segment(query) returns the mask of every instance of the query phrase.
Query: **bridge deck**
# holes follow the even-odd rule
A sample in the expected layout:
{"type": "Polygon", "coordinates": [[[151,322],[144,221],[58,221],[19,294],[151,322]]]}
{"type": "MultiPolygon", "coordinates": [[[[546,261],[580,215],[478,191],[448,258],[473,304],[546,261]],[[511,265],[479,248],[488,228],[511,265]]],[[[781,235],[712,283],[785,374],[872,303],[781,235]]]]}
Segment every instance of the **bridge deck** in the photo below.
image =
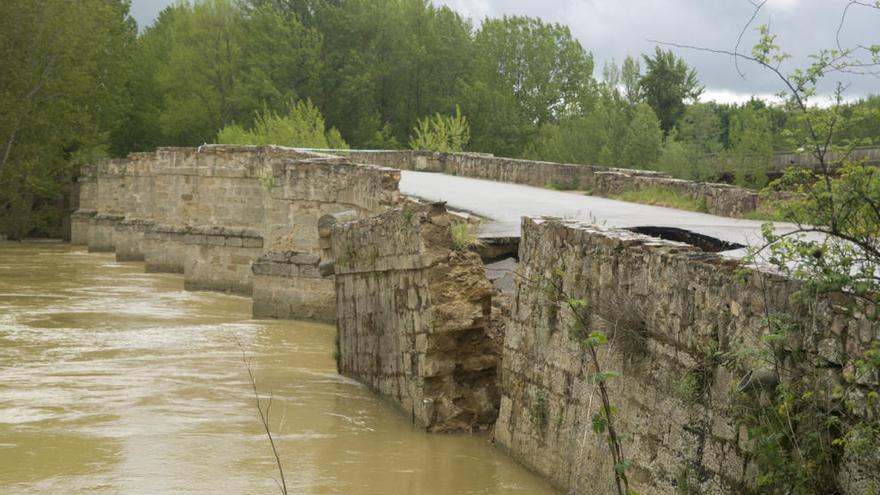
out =
{"type": "MultiPolygon", "coordinates": [[[[755,245],[761,242],[761,221],[728,218],[662,207],[637,204],[574,193],[432,173],[402,171],[400,189],[403,194],[431,201],[446,201],[449,207],[469,212],[492,220],[481,227],[481,235],[496,237],[519,236],[521,216],[551,216],[589,222],[609,227],[674,227],[736,244],[755,245]]],[[[785,231],[795,228],[790,224],[777,224],[777,230],[785,231]]],[[[741,254],[742,249],[725,253],[734,256],[741,254]]]]}

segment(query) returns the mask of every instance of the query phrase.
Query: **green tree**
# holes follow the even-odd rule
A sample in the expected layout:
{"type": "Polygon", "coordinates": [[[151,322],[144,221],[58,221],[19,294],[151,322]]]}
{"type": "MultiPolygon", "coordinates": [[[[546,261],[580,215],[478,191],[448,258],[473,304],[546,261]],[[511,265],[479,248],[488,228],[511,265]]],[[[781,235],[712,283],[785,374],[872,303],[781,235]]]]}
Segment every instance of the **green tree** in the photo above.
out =
{"type": "Polygon", "coordinates": [[[718,153],[722,148],[721,138],[723,129],[721,119],[716,109],[717,105],[713,103],[695,103],[687,106],[683,115],[676,125],[678,139],[691,143],[703,154],[718,153]]]}
{"type": "Polygon", "coordinates": [[[446,114],[453,112],[458,100],[458,81],[470,72],[472,45],[472,28],[470,22],[447,7],[436,7],[428,0],[350,0],[325,6],[316,23],[323,35],[325,64],[322,78],[324,97],[320,101],[329,121],[338,127],[346,138],[356,146],[387,147],[407,141],[410,131],[420,117],[438,112],[446,114]]]}
{"type": "MultiPolygon", "coordinates": [[[[880,295],[880,181],[876,168],[846,159],[858,141],[841,137],[844,112],[842,84],[838,84],[831,108],[819,108],[811,102],[825,76],[880,66],[880,45],[822,50],[812,56],[810,66],[789,71],[783,68],[788,56],[781,52],[767,26],[759,27],[760,39],[749,55],[732,54],[755,63],[774,75],[783,87],[794,121],[788,137],[820,164],[816,169],[791,168],[770,187],[789,193],[781,206],[783,218],[798,227],[779,233],[769,224],[764,227],[765,245],[753,249],[752,258],[770,263],[776,271],[800,282],[799,290],[792,299],[808,316],[828,298],[849,317],[862,315],[868,336],[860,345],[841,345],[839,375],[829,375],[826,369],[817,369],[804,356],[815,356],[820,339],[836,340],[837,336],[823,328],[799,328],[786,325],[786,315],[767,315],[767,341],[772,366],[781,371],[781,383],[772,390],[769,404],[756,404],[745,412],[741,421],[753,442],[754,461],[758,469],[755,492],[804,494],[870,491],[880,483],[877,471],[869,468],[864,474],[849,469],[852,464],[875,465],[880,445],[880,399],[875,388],[880,374],[880,351],[876,310],[880,295]]],[[[843,13],[844,21],[850,6],[865,7],[880,15],[880,3],[852,2],[843,13]]]]}
{"type": "Polygon", "coordinates": [[[628,56],[624,60],[621,70],[620,81],[623,88],[623,94],[629,104],[634,105],[643,99],[642,89],[640,84],[641,78],[641,68],[638,59],[628,56]]]}
{"type": "Polygon", "coordinates": [[[705,180],[706,168],[702,166],[705,155],[701,153],[692,141],[679,139],[677,135],[678,130],[674,129],[664,140],[661,153],[656,164],[657,170],[679,178],[691,180],[705,180]]]}
{"type": "Polygon", "coordinates": [[[128,2],[97,0],[37,0],[25,2],[0,2],[0,51],[3,61],[0,65],[0,232],[17,237],[28,235],[60,235],[61,218],[65,214],[70,184],[80,164],[107,153],[111,132],[120,125],[128,104],[124,89],[132,73],[131,50],[137,28],[128,14],[128,2]]]}
{"type": "Polygon", "coordinates": [[[722,148],[721,137],[724,130],[718,110],[718,105],[713,103],[695,103],[687,106],[684,114],[675,127],[665,138],[662,153],[657,165],[657,169],[679,178],[691,180],[716,181],[720,180],[722,173],[721,160],[718,155],[722,148]]]}
{"type": "Polygon", "coordinates": [[[162,12],[154,25],[147,29],[139,41],[139,53],[153,80],[139,85],[134,95],[141,138],[146,144],[195,145],[211,140],[219,129],[233,122],[248,124],[256,110],[266,105],[272,110],[283,111],[288,100],[309,97],[320,89],[321,61],[321,37],[315,30],[303,26],[296,16],[287,16],[269,5],[245,9],[233,0],[201,0],[191,3],[178,3],[162,12]]]}
{"type": "Polygon", "coordinates": [[[167,35],[171,41],[158,66],[155,76],[164,101],[159,117],[161,131],[167,142],[179,145],[197,145],[209,141],[218,129],[235,120],[243,120],[252,111],[242,102],[241,79],[246,60],[243,48],[244,31],[241,13],[230,0],[206,0],[190,4],[186,3],[176,4],[172,15],[159,18],[172,23],[167,30],[159,29],[155,32],[167,35]]]}
{"type": "Polygon", "coordinates": [[[172,44],[171,31],[173,20],[178,14],[179,7],[171,6],[161,11],[156,21],[138,37],[133,47],[133,59],[137,61],[140,77],[132,77],[127,88],[131,106],[125,117],[125,122],[115,132],[113,138],[113,150],[115,156],[123,156],[130,151],[148,151],[162,145],[171,145],[178,144],[163,135],[160,124],[160,117],[165,104],[165,98],[156,78],[160,65],[167,62],[167,56],[172,44]]]}
{"type": "Polygon", "coordinates": [[[638,103],[633,109],[620,149],[620,156],[617,162],[618,166],[627,168],[646,169],[653,168],[662,151],[663,135],[658,118],[646,103],[638,103]]]}
{"type": "Polygon", "coordinates": [[[257,108],[264,103],[275,110],[284,110],[290,100],[305,99],[320,96],[322,84],[321,78],[323,69],[322,52],[322,37],[317,30],[304,26],[298,17],[285,15],[283,11],[267,6],[247,11],[243,16],[242,50],[245,56],[245,66],[241,78],[242,105],[247,108],[257,108]]]}
{"type": "Polygon", "coordinates": [[[646,101],[651,107],[660,120],[663,131],[668,134],[684,113],[686,101],[696,101],[705,88],[700,84],[695,70],[688,67],[684,60],[675,56],[671,50],[663,50],[657,47],[653,58],[643,54],[646,71],[640,82],[640,87],[646,101]]]}
{"type": "Polygon", "coordinates": [[[225,127],[219,131],[215,142],[222,144],[266,145],[271,144],[290,147],[347,149],[348,147],[335,128],[326,129],[325,122],[320,110],[309,101],[292,102],[288,103],[287,110],[283,115],[267,108],[255,115],[253,126],[247,129],[239,125],[233,124],[225,127]]]}
{"type": "Polygon", "coordinates": [[[729,133],[730,148],[723,153],[721,159],[724,168],[723,175],[732,175],[734,180],[739,185],[761,188],[767,184],[767,171],[772,164],[773,154],[773,128],[767,112],[746,105],[743,110],[737,113],[730,122],[729,133]]]}
{"type": "Polygon", "coordinates": [[[517,156],[521,154],[541,125],[578,111],[587,106],[592,95],[592,56],[572,37],[568,28],[558,24],[547,24],[537,19],[525,17],[506,17],[485,20],[475,38],[475,52],[474,73],[461,88],[463,109],[471,118],[474,146],[480,150],[517,156]]]}
{"type": "Polygon", "coordinates": [[[409,147],[416,150],[427,150],[443,152],[461,152],[470,140],[470,130],[467,120],[461,113],[460,108],[456,107],[456,112],[454,116],[445,116],[438,113],[431,117],[427,117],[418,121],[418,125],[414,128],[409,147]]]}
{"type": "Polygon", "coordinates": [[[606,81],[600,85],[596,99],[591,108],[582,114],[564,118],[556,122],[543,125],[524,154],[528,158],[561,162],[647,169],[654,168],[663,151],[663,134],[657,118],[649,106],[642,102],[631,106],[613,83],[615,79],[613,66],[609,65],[606,71],[606,81]]]}

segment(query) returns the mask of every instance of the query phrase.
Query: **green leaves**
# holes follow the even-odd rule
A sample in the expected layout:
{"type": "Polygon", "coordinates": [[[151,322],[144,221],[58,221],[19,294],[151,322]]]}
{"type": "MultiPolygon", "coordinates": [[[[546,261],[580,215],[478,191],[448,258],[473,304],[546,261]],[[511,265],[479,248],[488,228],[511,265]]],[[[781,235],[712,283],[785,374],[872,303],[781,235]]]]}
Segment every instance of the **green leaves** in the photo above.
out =
{"type": "Polygon", "coordinates": [[[600,413],[597,413],[592,416],[592,429],[594,433],[599,434],[603,434],[606,430],[608,422],[604,415],[600,413]]]}
{"type": "Polygon", "coordinates": [[[598,372],[590,375],[590,380],[597,383],[602,382],[606,382],[612,379],[620,377],[622,373],[611,371],[601,371],[603,372],[598,372]]]}
{"type": "Polygon", "coordinates": [[[588,336],[581,340],[582,346],[587,349],[593,349],[607,344],[607,338],[604,333],[596,331],[592,331],[588,336]]]}
{"type": "Polygon", "coordinates": [[[471,119],[474,146],[481,151],[511,156],[521,155],[542,125],[555,122],[584,108],[591,99],[593,58],[571,34],[568,27],[558,24],[548,24],[536,18],[515,16],[485,20],[474,38],[474,58],[472,71],[460,87],[462,105],[465,112],[471,119]]]}
{"type": "Polygon", "coordinates": [[[30,235],[61,235],[60,228],[71,184],[81,159],[105,156],[109,134],[120,126],[130,105],[125,86],[133,70],[130,50],[136,34],[135,24],[128,15],[127,2],[87,0],[77,2],[58,0],[42,0],[30,2],[0,2],[0,53],[4,54],[0,68],[0,232],[15,237],[30,235]]]}
{"type": "Polygon", "coordinates": [[[683,114],[685,110],[685,102],[689,100],[696,101],[704,90],[697,77],[695,70],[688,67],[684,60],[676,57],[671,50],[663,50],[657,47],[653,57],[643,56],[646,67],[646,71],[640,82],[640,86],[645,96],[645,100],[651,107],[659,118],[664,133],[668,134],[683,114]]]}
{"type": "Polygon", "coordinates": [[[779,46],[775,44],[776,35],[771,34],[768,24],[758,26],[759,37],[759,41],[752,49],[752,56],[760,63],[767,65],[777,65],[786,59],[791,58],[789,54],[782,52],[779,46]]]}
{"type": "Polygon", "coordinates": [[[470,140],[470,127],[466,119],[461,113],[460,109],[457,104],[455,116],[445,116],[438,113],[431,117],[420,119],[410,139],[410,148],[417,150],[426,150],[444,152],[461,152],[470,140]]]}
{"type": "Polygon", "coordinates": [[[334,148],[348,148],[347,144],[342,140],[335,128],[325,131],[325,122],[320,110],[309,101],[289,102],[286,114],[280,115],[266,108],[261,112],[256,113],[253,128],[245,129],[237,125],[226,126],[219,132],[216,141],[222,144],[235,144],[258,145],[276,144],[281,146],[315,148],[331,148],[331,141],[334,148]]]}

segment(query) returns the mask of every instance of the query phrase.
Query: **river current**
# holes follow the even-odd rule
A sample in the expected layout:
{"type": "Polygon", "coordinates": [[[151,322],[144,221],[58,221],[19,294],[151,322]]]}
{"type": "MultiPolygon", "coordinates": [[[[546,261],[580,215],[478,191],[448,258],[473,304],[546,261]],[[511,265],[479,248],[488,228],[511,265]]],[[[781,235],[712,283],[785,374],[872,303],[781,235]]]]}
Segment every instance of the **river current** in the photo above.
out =
{"type": "Polygon", "coordinates": [[[207,292],[186,292],[180,275],[145,274],[141,263],[117,263],[110,254],[87,254],[84,249],[57,243],[0,243],[0,493],[7,495],[43,493],[84,494],[277,494],[277,468],[257,410],[244,361],[250,362],[264,405],[271,393],[270,426],[276,440],[290,494],[555,494],[546,483],[491,446],[489,435],[428,435],[412,427],[408,418],[354,381],[337,375],[332,355],[335,330],[332,326],[292,321],[252,320],[250,299],[207,292]]]}

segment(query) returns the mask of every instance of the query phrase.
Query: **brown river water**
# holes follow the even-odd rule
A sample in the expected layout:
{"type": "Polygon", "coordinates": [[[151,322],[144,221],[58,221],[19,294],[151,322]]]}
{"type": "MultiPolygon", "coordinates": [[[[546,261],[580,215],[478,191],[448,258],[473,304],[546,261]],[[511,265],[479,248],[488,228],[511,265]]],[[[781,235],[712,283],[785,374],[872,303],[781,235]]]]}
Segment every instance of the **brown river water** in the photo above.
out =
{"type": "Polygon", "coordinates": [[[251,320],[251,299],[213,293],[184,291],[181,275],[145,274],[141,263],[116,263],[110,254],[87,254],[83,249],[53,243],[0,243],[0,493],[5,495],[42,493],[85,494],[278,494],[276,469],[267,438],[263,433],[241,350],[249,357],[261,393],[273,393],[271,419],[290,494],[552,494],[550,486],[492,447],[489,435],[428,435],[412,427],[408,418],[355,382],[336,374],[333,358],[334,327],[304,322],[251,320]]]}

